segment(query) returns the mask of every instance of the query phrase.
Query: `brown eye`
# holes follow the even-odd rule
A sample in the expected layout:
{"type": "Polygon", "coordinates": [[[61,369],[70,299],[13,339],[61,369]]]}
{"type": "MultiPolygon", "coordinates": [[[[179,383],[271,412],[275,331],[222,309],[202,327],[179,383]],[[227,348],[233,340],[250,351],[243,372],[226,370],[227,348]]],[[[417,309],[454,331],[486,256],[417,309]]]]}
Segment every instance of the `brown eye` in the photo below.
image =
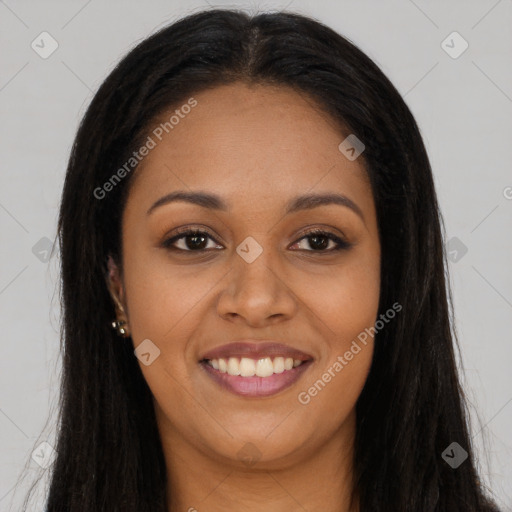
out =
{"type": "Polygon", "coordinates": [[[199,230],[190,229],[182,230],[179,235],[172,237],[164,241],[162,245],[168,249],[189,252],[201,252],[208,249],[207,244],[208,239],[216,242],[208,232],[199,230]],[[182,247],[174,247],[175,243],[183,240],[182,247]]]}
{"type": "MultiPolygon", "coordinates": [[[[332,233],[317,229],[309,232],[299,240],[309,239],[309,247],[313,249],[307,252],[315,252],[330,253],[336,251],[350,248],[353,245],[332,233]],[[327,249],[332,241],[336,246],[327,249]]],[[[298,243],[296,241],[294,245],[298,243]]]]}

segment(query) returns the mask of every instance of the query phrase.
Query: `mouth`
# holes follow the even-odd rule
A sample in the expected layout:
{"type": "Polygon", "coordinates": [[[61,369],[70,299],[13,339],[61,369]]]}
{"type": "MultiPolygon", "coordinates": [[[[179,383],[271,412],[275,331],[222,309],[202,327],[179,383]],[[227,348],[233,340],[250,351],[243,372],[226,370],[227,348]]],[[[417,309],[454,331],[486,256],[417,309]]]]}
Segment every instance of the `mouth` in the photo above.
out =
{"type": "Polygon", "coordinates": [[[312,356],[296,349],[282,344],[271,342],[258,343],[246,342],[238,342],[225,345],[212,350],[202,356],[199,363],[209,377],[223,388],[237,395],[247,397],[262,397],[274,395],[293,385],[313,362],[312,356]]]}

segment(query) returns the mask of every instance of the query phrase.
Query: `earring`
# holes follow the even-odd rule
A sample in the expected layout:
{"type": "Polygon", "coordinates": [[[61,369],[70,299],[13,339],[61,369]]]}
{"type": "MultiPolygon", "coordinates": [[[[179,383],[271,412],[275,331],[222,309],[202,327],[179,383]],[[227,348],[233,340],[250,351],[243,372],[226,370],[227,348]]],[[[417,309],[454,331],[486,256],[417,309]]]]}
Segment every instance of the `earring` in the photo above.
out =
{"type": "Polygon", "coordinates": [[[116,320],[111,322],[111,326],[115,329],[116,329],[118,335],[126,338],[130,336],[129,335],[126,321],[120,320],[121,321],[116,320]]]}

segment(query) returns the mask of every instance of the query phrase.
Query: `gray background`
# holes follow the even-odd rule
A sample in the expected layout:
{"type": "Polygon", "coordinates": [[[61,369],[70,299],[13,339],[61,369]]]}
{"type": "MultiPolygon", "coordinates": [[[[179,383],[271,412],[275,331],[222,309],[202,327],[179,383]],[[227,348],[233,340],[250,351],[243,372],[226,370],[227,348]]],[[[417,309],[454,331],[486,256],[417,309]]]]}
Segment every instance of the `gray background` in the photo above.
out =
{"type": "MultiPolygon", "coordinates": [[[[465,369],[464,385],[471,404],[472,434],[485,482],[491,486],[504,510],[512,510],[512,313],[512,234],[512,65],[512,0],[450,1],[322,1],[244,2],[233,3],[160,1],[143,2],[97,1],[36,2],[0,0],[0,235],[0,322],[2,336],[0,364],[0,510],[16,510],[27,488],[39,474],[46,485],[48,474],[30,456],[44,440],[53,445],[60,368],[59,335],[58,251],[47,263],[45,249],[55,236],[59,201],[67,159],[77,125],[96,89],[123,54],[151,32],[181,16],[209,6],[242,7],[247,11],[287,9],[315,17],[346,36],[373,58],[400,91],[419,123],[431,160],[451,254],[450,271],[461,350],[460,360],[465,369]],[[44,60],[30,45],[45,30],[59,43],[56,51],[44,60]],[[451,50],[441,43],[456,30],[470,46],[455,59],[444,50],[459,52],[462,41],[447,39],[451,50]]],[[[38,495],[41,505],[46,491],[43,484],[38,495]]]]}

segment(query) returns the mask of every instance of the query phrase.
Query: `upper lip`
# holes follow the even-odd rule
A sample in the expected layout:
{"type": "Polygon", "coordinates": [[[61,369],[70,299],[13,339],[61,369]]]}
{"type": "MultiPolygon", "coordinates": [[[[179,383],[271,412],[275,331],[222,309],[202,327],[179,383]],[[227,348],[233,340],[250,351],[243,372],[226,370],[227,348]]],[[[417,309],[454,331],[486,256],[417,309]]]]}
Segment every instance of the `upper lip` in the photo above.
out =
{"type": "Polygon", "coordinates": [[[313,359],[311,355],[297,349],[284,344],[273,341],[263,341],[241,340],[222,345],[214,348],[206,352],[201,356],[200,360],[208,360],[233,357],[246,357],[255,359],[259,359],[265,357],[289,357],[305,361],[313,359]]]}

